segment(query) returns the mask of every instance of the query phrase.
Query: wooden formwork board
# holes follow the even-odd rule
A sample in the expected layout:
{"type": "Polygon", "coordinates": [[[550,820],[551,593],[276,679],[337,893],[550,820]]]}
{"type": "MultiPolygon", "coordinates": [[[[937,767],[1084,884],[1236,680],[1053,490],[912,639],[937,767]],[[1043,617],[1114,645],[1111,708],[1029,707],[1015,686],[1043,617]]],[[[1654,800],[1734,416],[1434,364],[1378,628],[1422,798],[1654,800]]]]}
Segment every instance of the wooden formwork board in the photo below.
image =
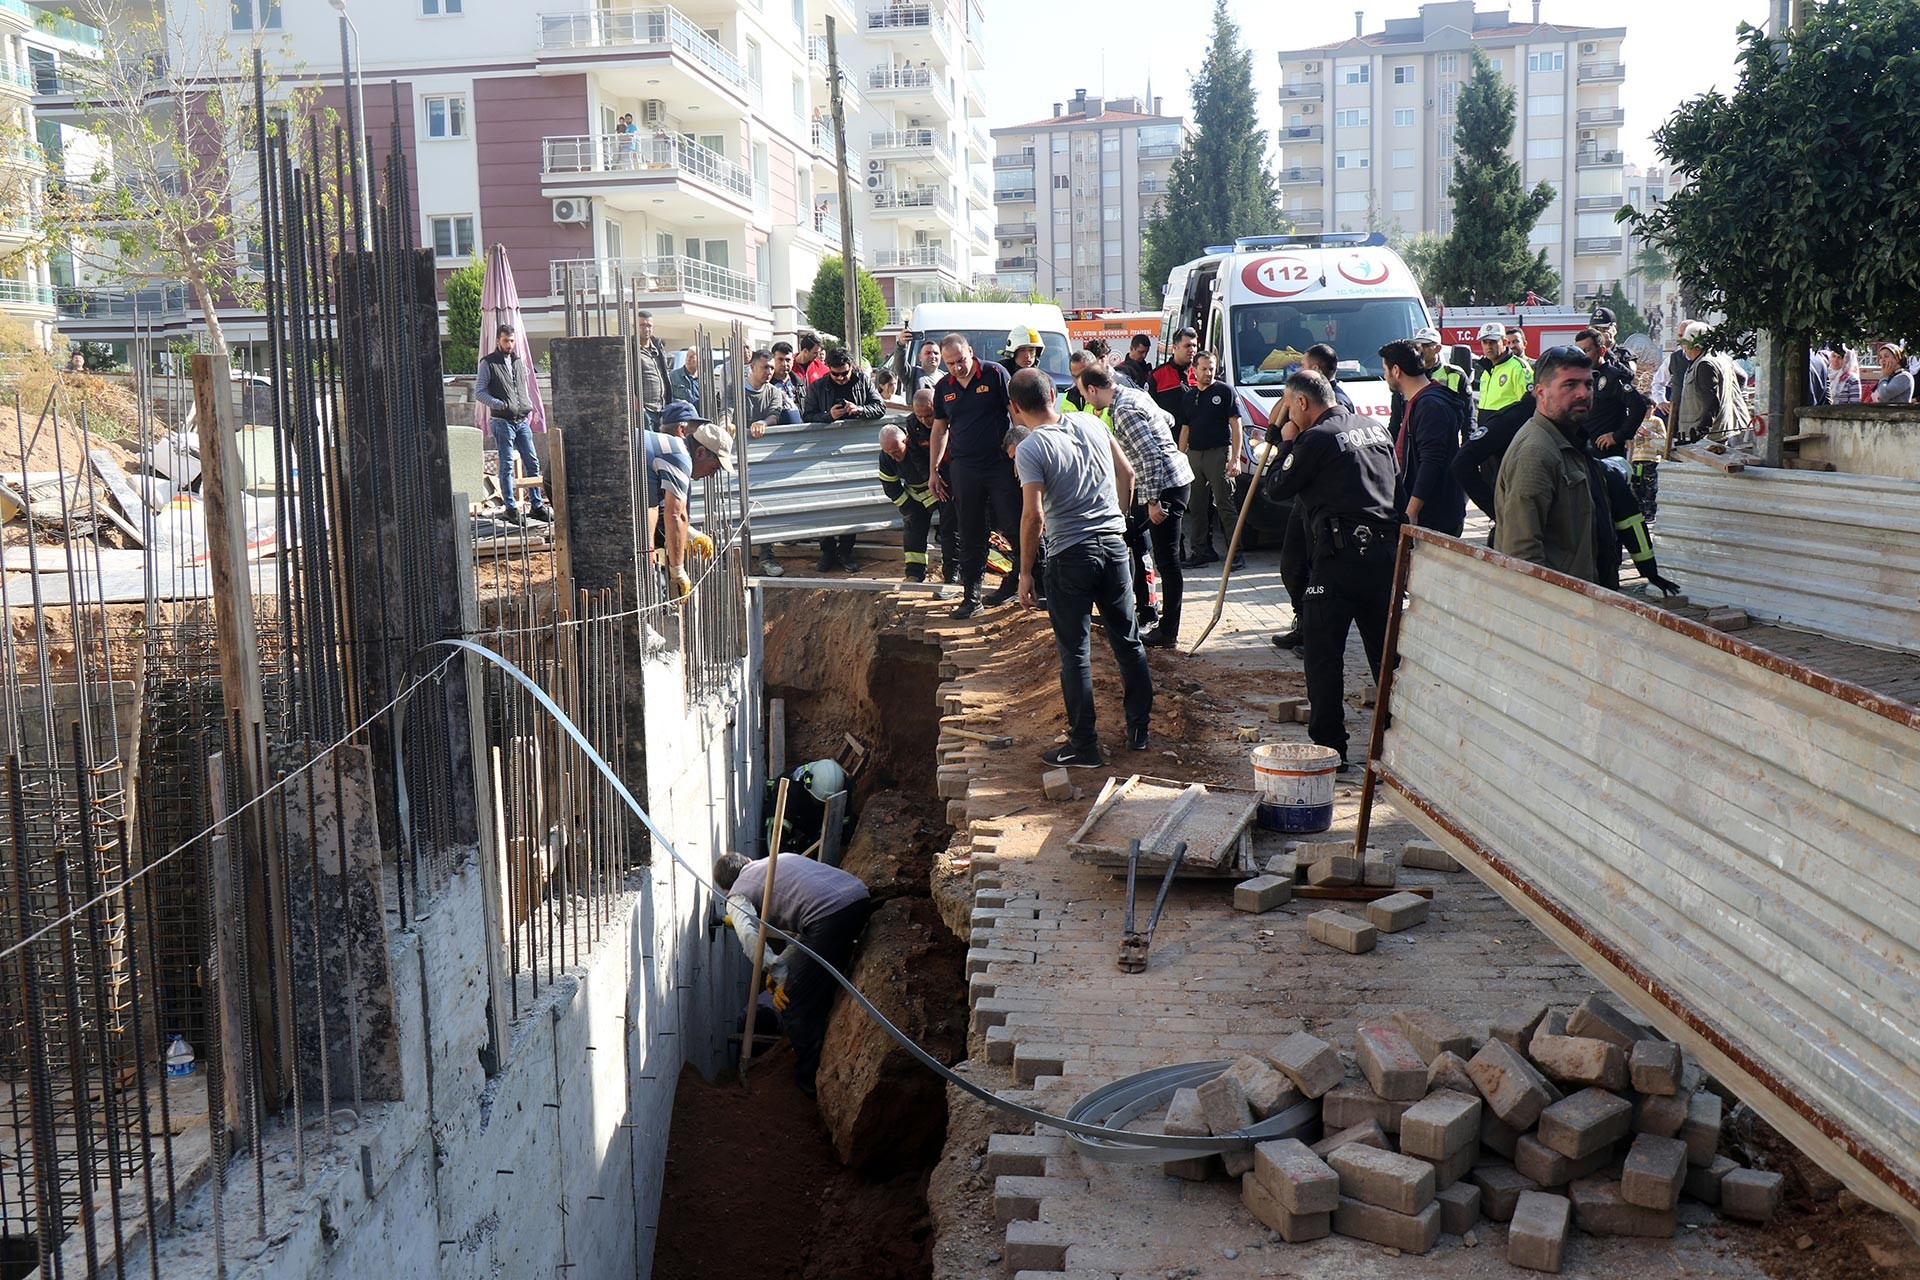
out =
{"type": "Polygon", "coordinates": [[[1248,790],[1208,786],[1137,774],[1125,779],[1109,778],[1068,845],[1072,859],[1111,870],[1126,870],[1132,840],[1140,840],[1142,869],[1164,867],[1176,843],[1183,840],[1188,844],[1179,875],[1201,877],[1241,876],[1252,864],[1251,823],[1257,808],[1258,794],[1248,790]]]}

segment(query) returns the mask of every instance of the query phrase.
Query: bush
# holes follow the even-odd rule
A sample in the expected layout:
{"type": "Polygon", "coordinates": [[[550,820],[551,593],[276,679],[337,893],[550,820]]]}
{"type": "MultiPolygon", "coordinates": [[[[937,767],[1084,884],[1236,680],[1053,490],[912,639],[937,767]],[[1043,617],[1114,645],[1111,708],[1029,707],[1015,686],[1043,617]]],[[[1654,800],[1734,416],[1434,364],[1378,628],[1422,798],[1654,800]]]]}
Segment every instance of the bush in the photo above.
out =
{"type": "Polygon", "coordinates": [[[477,368],[482,326],[481,303],[484,280],[484,262],[476,260],[454,272],[447,279],[445,289],[447,308],[447,351],[444,371],[449,374],[472,374],[477,368]]]}

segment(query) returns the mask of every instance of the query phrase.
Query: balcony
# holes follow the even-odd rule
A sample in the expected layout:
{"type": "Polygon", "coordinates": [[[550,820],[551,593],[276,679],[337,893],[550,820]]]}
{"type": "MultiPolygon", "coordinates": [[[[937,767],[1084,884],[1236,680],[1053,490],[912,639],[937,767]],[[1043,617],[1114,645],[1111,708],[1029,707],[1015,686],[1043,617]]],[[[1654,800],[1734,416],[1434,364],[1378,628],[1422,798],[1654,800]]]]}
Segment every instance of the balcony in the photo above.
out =
{"type": "Polygon", "coordinates": [[[952,149],[945,134],[927,129],[872,131],[869,136],[869,156],[877,158],[933,161],[951,172],[954,160],[952,149]]]}
{"type": "Polygon", "coordinates": [[[1035,187],[1028,186],[1016,188],[996,187],[994,194],[995,204],[1020,203],[1030,203],[1035,201],[1036,197],[1035,187]]]}
{"type": "Polygon", "coordinates": [[[690,198],[695,207],[664,211],[670,216],[683,212],[708,212],[716,202],[722,210],[745,214],[754,204],[755,186],[750,172],[716,152],[678,136],[655,138],[631,134],[596,134],[543,138],[542,180],[544,185],[564,185],[565,189],[545,194],[591,194],[621,209],[637,210],[681,198],[690,198]]]}
{"type": "Polygon", "coordinates": [[[1281,86],[1279,90],[1279,98],[1282,103],[1301,101],[1316,101],[1324,99],[1325,90],[1323,82],[1301,82],[1281,86]]]}
{"type": "Polygon", "coordinates": [[[1029,222],[996,223],[993,228],[993,233],[996,238],[1003,240],[1031,240],[1037,237],[1038,224],[1029,222]]]}
{"type": "Polygon", "coordinates": [[[1137,191],[1140,196],[1146,198],[1151,198],[1163,195],[1169,190],[1169,184],[1166,179],[1154,178],[1145,178],[1138,183],[1137,191]]]}
{"type": "Polygon", "coordinates": [[[69,42],[95,54],[100,50],[101,34],[97,28],[62,15],[28,4],[23,0],[4,0],[0,7],[12,12],[43,36],[50,36],[69,42]]]}
{"type": "Polygon", "coordinates": [[[1302,167],[1296,166],[1282,169],[1278,172],[1278,181],[1280,185],[1322,185],[1324,178],[1324,167],[1302,167]]]}
{"type": "Polygon", "coordinates": [[[1324,213],[1322,208],[1291,208],[1282,210],[1283,215],[1296,227],[1317,227],[1324,223],[1324,213]]]}
{"type": "Polygon", "coordinates": [[[1282,127],[1275,132],[1280,144],[1285,145],[1291,143],[1322,142],[1324,138],[1324,125],[1299,125],[1282,127]]]}
{"type": "Polygon", "coordinates": [[[14,279],[0,278],[0,306],[13,307],[36,307],[52,309],[56,304],[56,293],[52,286],[14,279]]]}
{"type": "Polygon", "coordinates": [[[912,189],[881,189],[869,193],[873,210],[877,215],[926,220],[951,220],[955,214],[954,202],[944,189],[927,187],[912,189]]]}
{"type": "MultiPolygon", "coordinates": [[[[839,219],[826,209],[814,209],[811,218],[812,231],[824,240],[837,251],[841,244],[842,234],[842,225],[839,219]]],[[[857,228],[853,234],[853,244],[856,255],[864,255],[863,235],[857,228]]]]}
{"type": "Polygon", "coordinates": [[[877,251],[873,258],[872,269],[877,272],[932,270],[942,272],[957,279],[957,264],[953,256],[941,249],[927,248],[885,249],[877,251]]]}
{"type": "Polygon", "coordinates": [[[976,0],[970,0],[966,7],[965,32],[965,52],[969,69],[977,71],[985,68],[984,52],[985,43],[984,32],[984,17],[976,0]]]}
{"type": "Polygon", "coordinates": [[[1181,148],[1179,144],[1171,143],[1141,145],[1137,151],[1138,160],[1145,161],[1157,159],[1170,158],[1178,155],[1181,148]]]}
{"type": "Polygon", "coordinates": [[[30,94],[37,91],[37,78],[33,70],[27,66],[0,64],[0,90],[21,94],[30,94]]]}
{"type": "Polygon", "coordinates": [[[925,3],[890,3],[871,8],[865,13],[862,25],[864,34],[872,40],[897,40],[930,39],[944,49],[953,49],[956,32],[954,26],[936,6],[925,3]]]}
{"type": "Polygon", "coordinates": [[[1037,258],[1030,256],[1015,256],[996,259],[995,266],[997,271],[1031,271],[1037,269],[1037,258]]]}
{"type": "Polygon", "coordinates": [[[1032,167],[1035,162],[1035,154],[1031,150],[1012,155],[993,155],[992,160],[992,169],[1014,169],[1032,167]]]}
{"type": "Polygon", "coordinates": [[[1582,148],[1576,151],[1576,168],[1588,168],[1620,166],[1623,162],[1623,152],[1613,149],[1582,148]]]}
{"type": "Polygon", "coordinates": [[[1623,246],[1623,237],[1617,236],[1589,237],[1578,238],[1575,245],[1576,253],[1581,256],[1618,254],[1623,246]]]}
{"type": "Polygon", "coordinates": [[[1608,292],[1612,286],[1611,282],[1605,281],[1584,281],[1573,284],[1573,299],[1578,303],[1590,302],[1608,292]]]}
{"type": "Polygon", "coordinates": [[[73,322],[127,321],[185,314],[188,304],[188,289],[183,283],[133,290],[117,290],[65,287],[55,289],[55,304],[59,320],[73,322]]]}
{"type": "Polygon", "coordinates": [[[1624,197],[1619,194],[1580,196],[1575,201],[1576,211],[1588,211],[1618,209],[1624,202],[1624,197]]]}
{"type": "Polygon", "coordinates": [[[984,162],[992,158],[993,146],[989,133],[983,124],[974,123],[969,126],[967,133],[969,149],[974,158],[984,162]]]}
{"type": "Polygon", "coordinates": [[[923,67],[895,66],[880,65],[869,68],[866,85],[869,96],[907,102],[926,102],[939,106],[951,115],[955,105],[944,78],[923,67]]]}
{"type": "MultiPolygon", "coordinates": [[[[810,137],[811,147],[816,159],[830,167],[837,166],[836,134],[830,119],[822,118],[810,122],[810,137]]],[[[850,140],[845,154],[850,171],[859,167],[861,154],[850,140]]]]}
{"type": "MultiPolygon", "coordinates": [[[[811,34],[806,37],[807,56],[809,67],[819,78],[822,84],[830,87],[831,62],[826,39],[823,35],[811,34]]],[[[842,63],[842,92],[843,102],[848,112],[858,109],[861,99],[856,87],[857,76],[852,72],[843,56],[842,63]]],[[[848,51],[843,43],[842,55],[848,51]]]]}
{"type": "MultiPolygon", "coordinates": [[[[707,34],[697,22],[669,6],[627,9],[595,9],[584,12],[544,13],[536,17],[541,69],[576,73],[594,62],[574,55],[609,51],[639,51],[672,56],[730,93],[740,103],[749,95],[749,79],[742,65],[729,50],[707,34]]],[[[661,95],[641,92],[645,85],[635,83],[632,96],[649,97],[661,95]]]]}
{"type": "Polygon", "coordinates": [[[1577,82],[1582,84],[1591,83],[1622,82],[1625,76],[1624,64],[1616,61],[1606,62],[1583,63],[1578,66],[1577,82]]]}
{"type": "Polygon", "coordinates": [[[596,296],[614,291],[616,286],[633,300],[660,309],[676,306],[709,311],[770,313],[770,293],[752,276],[684,255],[645,259],[570,259],[550,261],[550,292],[555,296],[596,296]]]}
{"type": "Polygon", "coordinates": [[[1624,107],[1614,107],[1580,109],[1577,113],[1577,124],[1582,127],[1616,127],[1624,124],[1624,107]]]}
{"type": "Polygon", "coordinates": [[[969,195],[971,199],[981,206],[990,210],[993,201],[991,189],[984,172],[977,168],[969,169],[968,177],[969,195]]]}

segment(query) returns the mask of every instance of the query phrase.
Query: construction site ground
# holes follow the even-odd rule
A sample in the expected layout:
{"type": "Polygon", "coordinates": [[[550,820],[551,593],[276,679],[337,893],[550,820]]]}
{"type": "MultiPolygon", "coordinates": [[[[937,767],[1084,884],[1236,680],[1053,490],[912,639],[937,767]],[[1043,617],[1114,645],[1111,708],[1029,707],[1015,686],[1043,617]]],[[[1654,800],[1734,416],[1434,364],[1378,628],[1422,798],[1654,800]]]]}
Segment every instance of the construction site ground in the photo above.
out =
{"type": "MultiPolygon", "coordinates": [[[[1251,788],[1249,726],[1265,741],[1305,741],[1305,726],[1270,723],[1266,708],[1276,696],[1304,694],[1300,660],[1269,643],[1291,620],[1274,553],[1257,551],[1234,580],[1220,625],[1199,656],[1159,649],[1150,654],[1157,690],[1152,747],[1142,755],[1124,751],[1117,674],[1098,627],[1093,638],[1097,702],[1109,768],[1073,771],[1078,797],[1055,804],[1041,792],[1039,755],[1065,730],[1053,644],[1044,614],[1002,607],[974,625],[947,622],[945,602],[908,597],[905,624],[964,665],[943,693],[957,696],[968,726],[1013,737],[1010,750],[970,749],[965,796],[949,804],[956,842],[935,871],[935,897],[955,931],[971,936],[969,1057],[961,1069],[998,1092],[1058,1114],[1095,1086],[1148,1068],[1267,1049],[1293,1029],[1305,1029],[1350,1052],[1355,1026],[1402,1008],[1430,1008],[1483,1037],[1497,1013],[1528,1000],[1572,1005],[1601,985],[1471,874],[1403,870],[1401,883],[1433,886],[1431,919],[1354,957],[1308,941],[1305,916],[1327,904],[1300,900],[1259,916],[1231,909],[1231,880],[1182,881],[1173,888],[1144,973],[1124,974],[1115,966],[1125,909],[1124,880],[1071,859],[1066,845],[1106,777],[1138,773],[1251,788]],[[968,917],[982,889],[988,905],[1015,898],[1036,916],[1000,919],[976,933],[968,917]]],[[[1191,1184],[1162,1176],[1158,1166],[1101,1165],[1068,1152],[1047,1157],[1039,1234],[1061,1247],[1052,1268],[1022,1280],[1144,1280],[1148,1277],[1308,1277],[1475,1276],[1506,1273],[1504,1225],[1482,1221],[1470,1242],[1449,1235],[1421,1258],[1338,1236],[1303,1245],[1284,1244],[1241,1205],[1237,1179],[1191,1184]]],[[[1573,1236],[1564,1272],[1581,1276],[1920,1277],[1920,1256],[1893,1221],[1864,1208],[1739,1111],[1725,1141],[1745,1144],[1737,1154],[1789,1171],[1787,1207],[1771,1226],[1740,1225],[1693,1204],[1670,1242],[1573,1236]]],[[[949,1137],[927,1193],[937,1230],[933,1274],[946,1280],[1010,1274],[1006,1227],[996,1216],[995,1169],[985,1156],[990,1132],[1027,1132],[1018,1120],[949,1088],[949,1137]]],[[[1778,636],[1845,679],[1910,676],[1912,663],[1795,632],[1778,636]]],[[[1349,733],[1362,756],[1372,713],[1358,704],[1367,676],[1357,636],[1348,650],[1349,733]]],[[[1211,611],[1218,570],[1190,572],[1182,641],[1190,646],[1211,611]]],[[[1352,839],[1360,776],[1342,776],[1332,830],[1309,839],[1352,839]]],[[[1396,849],[1417,830],[1384,805],[1375,814],[1372,843],[1396,849]]],[[[1770,645],[1772,628],[1755,628],[1745,638],[1770,645]]],[[[1155,886],[1142,883],[1143,919],[1155,886]]]]}

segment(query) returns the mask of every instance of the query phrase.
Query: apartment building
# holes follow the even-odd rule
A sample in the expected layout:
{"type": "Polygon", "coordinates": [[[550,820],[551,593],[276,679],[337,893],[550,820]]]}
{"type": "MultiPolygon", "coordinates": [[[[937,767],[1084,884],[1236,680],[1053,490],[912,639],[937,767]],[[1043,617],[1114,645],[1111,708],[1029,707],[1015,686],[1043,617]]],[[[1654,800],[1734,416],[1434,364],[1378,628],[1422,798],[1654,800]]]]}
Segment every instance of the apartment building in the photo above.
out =
{"type": "MultiPolygon", "coordinates": [[[[385,6],[346,1],[369,133],[381,149],[397,108],[413,169],[422,238],[449,272],[483,255],[494,242],[506,246],[535,345],[563,329],[565,300],[621,292],[641,300],[670,344],[739,319],[758,338],[796,331],[821,257],[841,251],[840,208],[828,75],[827,18],[833,18],[845,92],[856,252],[892,297],[966,279],[991,253],[985,131],[969,140],[968,119],[986,111],[974,73],[983,65],[978,1],[683,0],[677,5],[607,5],[586,0],[408,0],[385,6]]],[[[323,104],[341,109],[339,12],[327,4],[224,0],[187,12],[169,38],[186,52],[222,39],[241,51],[256,41],[290,77],[321,77],[323,104]]],[[[221,320],[242,343],[259,332],[259,316],[238,312],[221,320]]],[[[80,324],[112,337],[111,316],[80,324]]]]}
{"type": "Polygon", "coordinates": [[[997,257],[995,265],[998,282],[1011,289],[1056,297],[1063,308],[1139,309],[1141,303],[1140,261],[1146,225],[1166,191],[1169,171],[1183,141],[1184,119],[1163,114],[1159,96],[1148,102],[1136,97],[1103,99],[1079,88],[1071,101],[1055,103],[1049,118],[993,130],[997,257]]]}
{"type": "Polygon", "coordinates": [[[1454,214],[1447,194],[1452,172],[1456,98],[1470,71],[1470,49],[1479,48],[1516,92],[1516,124],[1512,146],[1527,186],[1549,181],[1558,195],[1531,235],[1562,276],[1564,301],[1581,304],[1629,275],[1625,235],[1613,216],[1626,199],[1624,158],[1621,149],[1624,28],[1543,23],[1536,0],[1529,19],[1516,19],[1510,9],[1477,10],[1474,0],[1441,0],[1420,5],[1417,16],[1389,19],[1382,30],[1367,34],[1357,14],[1355,35],[1346,41],[1280,53],[1279,179],[1286,212],[1299,230],[1368,230],[1449,233],[1454,214]]]}

